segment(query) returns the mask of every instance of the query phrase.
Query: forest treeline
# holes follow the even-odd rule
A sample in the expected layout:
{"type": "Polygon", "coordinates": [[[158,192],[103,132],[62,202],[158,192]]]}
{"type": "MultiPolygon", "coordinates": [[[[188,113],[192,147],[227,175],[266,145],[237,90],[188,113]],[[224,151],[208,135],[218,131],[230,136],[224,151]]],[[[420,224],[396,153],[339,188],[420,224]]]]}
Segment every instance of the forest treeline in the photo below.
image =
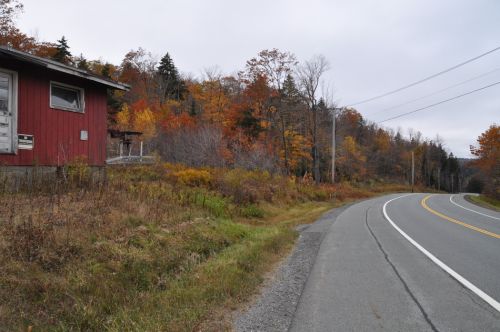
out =
{"type": "Polygon", "coordinates": [[[148,145],[166,161],[183,163],[189,166],[238,167],[249,169],[261,169],[301,177],[310,177],[319,182],[330,182],[332,146],[332,111],[336,113],[336,154],[335,175],[337,181],[409,181],[411,177],[411,155],[414,154],[416,183],[450,191],[463,190],[465,178],[471,172],[464,172],[462,163],[444,148],[439,138],[434,140],[423,138],[420,132],[411,129],[406,133],[381,127],[367,120],[355,108],[338,108],[326,86],[323,75],[330,69],[327,59],[321,55],[299,62],[294,54],[276,49],[264,50],[246,62],[237,74],[226,75],[216,68],[208,69],[199,77],[181,73],[168,53],[159,59],[142,48],[128,52],[119,65],[72,55],[67,40],[63,37],[56,43],[40,42],[18,30],[12,18],[23,8],[16,0],[2,0],[0,45],[1,44],[62,62],[107,78],[129,84],[132,88],[127,92],[108,92],[108,125],[114,129],[139,131],[148,145]]]}

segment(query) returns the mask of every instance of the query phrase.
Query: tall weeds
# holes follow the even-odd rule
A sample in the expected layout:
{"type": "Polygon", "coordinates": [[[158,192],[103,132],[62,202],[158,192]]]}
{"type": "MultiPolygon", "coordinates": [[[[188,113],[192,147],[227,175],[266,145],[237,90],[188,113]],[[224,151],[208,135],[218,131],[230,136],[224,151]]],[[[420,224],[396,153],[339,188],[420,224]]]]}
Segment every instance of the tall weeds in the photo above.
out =
{"type": "Polygon", "coordinates": [[[326,201],[365,196],[371,193],[348,185],[319,187],[309,183],[256,171],[187,168],[181,165],[161,164],[144,167],[118,167],[108,169],[106,178],[97,182],[83,161],[62,170],[63,176],[51,178],[34,172],[30,179],[21,179],[12,187],[12,179],[2,180],[0,197],[0,330],[25,330],[30,324],[39,330],[172,330],[187,331],[210,319],[210,309],[242,301],[254,290],[262,273],[293,241],[292,223],[267,223],[265,204],[289,206],[308,201],[326,201]]]}

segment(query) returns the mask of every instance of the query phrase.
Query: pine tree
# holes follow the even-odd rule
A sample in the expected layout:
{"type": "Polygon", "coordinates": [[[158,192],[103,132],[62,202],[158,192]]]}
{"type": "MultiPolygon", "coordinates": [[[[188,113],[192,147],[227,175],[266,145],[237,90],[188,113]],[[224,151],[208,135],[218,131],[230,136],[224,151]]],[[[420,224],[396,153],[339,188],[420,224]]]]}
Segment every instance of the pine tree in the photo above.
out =
{"type": "Polygon", "coordinates": [[[327,108],[325,100],[321,97],[319,101],[317,106],[317,110],[320,112],[323,111],[327,111],[327,108]]]}
{"type": "Polygon", "coordinates": [[[101,74],[102,76],[106,78],[111,79],[111,64],[107,63],[102,67],[101,74]]]}
{"type": "Polygon", "coordinates": [[[61,39],[57,41],[56,49],[56,53],[54,54],[53,59],[59,62],[66,64],[70,64],[71,62],[71,56],[72,56],[69,50],[70,48],[65,37],[63,35],[61,39]]]}
{"type": "Polygon", "coordinates": [[[172,60],[168,52],[161,60],[158,69],[158,73],[160,77],[160,82],[161,92],[163,100],[173,99],[178,100],[183,99],[183,95],[186,90],[185,84],[181,79],[177,69],[172,60]]]}
{"type": "Polygon", "coordinates": [[[75,59],[76,65],[78,69],[80,69],[88,71],[90,70],[89,64],[85,57],[84,57],[82,53],[80,56],[75,59]]]}
{"type": "MultiPolygon", "coordinates": [[[[118,99],[116,95],[116,91],[111,89],[107,89],[107,95],[108,125],[116,125],[116,114],[121,110],[122,106],[122,102],[118,99]]],[[[105,63],[101,70],[101,75],[107,79],[112,79],[111,73],[112,71],[112,65],[108,63],[105,63]]]]}
{"type": "Polygon", "coordinates": [[[298,102],[300,98],[300,93],[297,87],[294,79],[292,75],[288,74],[285,79],[283,83],[282,92],[282,94],[286,101],[293,104],[298,102]]]}

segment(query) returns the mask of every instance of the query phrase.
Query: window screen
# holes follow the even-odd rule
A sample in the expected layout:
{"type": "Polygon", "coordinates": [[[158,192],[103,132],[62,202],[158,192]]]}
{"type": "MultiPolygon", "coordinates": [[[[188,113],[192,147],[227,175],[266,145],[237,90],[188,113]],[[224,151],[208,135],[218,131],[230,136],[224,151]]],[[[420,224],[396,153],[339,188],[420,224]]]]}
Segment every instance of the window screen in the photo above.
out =
{"type": "Polygon", "coordinates": [[[51,107],[54,108],[73,111],[79,112],[83,112],[83,95],[82,90],[78,88],[74,88],[52,83],[51,86],[51,107]]]}

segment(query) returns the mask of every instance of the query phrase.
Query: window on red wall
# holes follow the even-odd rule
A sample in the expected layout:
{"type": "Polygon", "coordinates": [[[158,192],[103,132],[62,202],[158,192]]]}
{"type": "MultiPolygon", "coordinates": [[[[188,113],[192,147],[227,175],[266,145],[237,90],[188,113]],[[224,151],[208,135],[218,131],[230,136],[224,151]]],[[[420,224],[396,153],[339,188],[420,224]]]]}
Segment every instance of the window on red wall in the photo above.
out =
{"type": "Polygon", "coordinates": [[[51,82],[50,87],[50,107],[56,109],[75,112],[84,113],[84,91],[83,89],[65,84],[55,82],[51,82]]]}

